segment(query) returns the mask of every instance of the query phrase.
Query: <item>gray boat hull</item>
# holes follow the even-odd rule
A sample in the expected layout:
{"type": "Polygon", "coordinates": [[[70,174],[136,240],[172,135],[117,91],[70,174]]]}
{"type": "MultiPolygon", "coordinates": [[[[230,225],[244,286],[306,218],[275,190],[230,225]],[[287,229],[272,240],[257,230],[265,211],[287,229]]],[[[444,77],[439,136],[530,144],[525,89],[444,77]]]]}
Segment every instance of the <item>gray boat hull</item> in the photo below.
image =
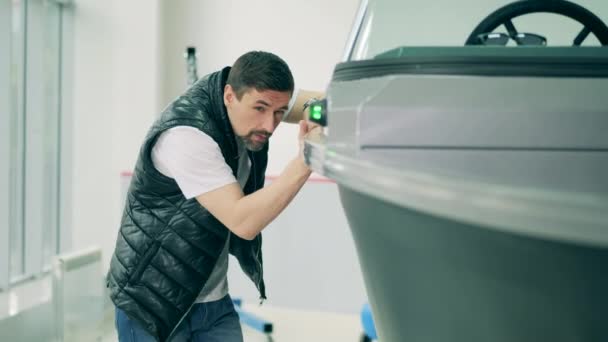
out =
{"type": "Polygon", "coordinates": [[[495,342],[560,341],[604,341],[608,333],[607,315],[608,309],[608,273],[605,266],[608,262],[608,249],[547,240],[485,228],[397,206],[340,185],[340,194],[356,246],[376,324],[381,341],[491,341],[495,342]]]}

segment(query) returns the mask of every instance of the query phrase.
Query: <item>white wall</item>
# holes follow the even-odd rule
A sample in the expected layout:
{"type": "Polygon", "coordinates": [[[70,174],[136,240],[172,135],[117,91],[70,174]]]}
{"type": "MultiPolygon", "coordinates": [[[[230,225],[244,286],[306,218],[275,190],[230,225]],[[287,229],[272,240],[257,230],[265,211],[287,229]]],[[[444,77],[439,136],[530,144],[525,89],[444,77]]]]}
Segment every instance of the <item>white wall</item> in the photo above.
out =
{"type": "Polygon", "coordinates": [[[76,0],[74,11],[74,64],[72,146],[72,199],[73,203],[72,230],[72,248],[77,249],[92,245],[100,245],[104,250],[104,264],[106,268],[113,249],[119,224],[122,206],[120,202],[120,171],[133,168],[141,141],[159,109],[158,102],[159,38],[159,2],[151,0],[110,1],[76,0]]]}
{"type": "MultiPolygon", "coordinates": [[[[289,64],[298,88],[324,91],[331,77],[335,64],[340,61],[359,1],[355,0],[334,0],[330,1],[316,0],[303,1],[269,0],[250,1],[240,0],[208,1],[189,0],[162,1],[163,28],[163,68],[161,98],[165,101],[170,101],[182,91],[186,84],[185,62],[183,56],[186,45],[196,46],[199,55],[198,62],[200,76],[230,65],[242,54],[251,50],[265,50],[277,54],[289,64]]],[[[284,124],[279,127],[271,140],[268,174],[278,175],[288,160],[295,156],[297,149],[297,133],[295,125],[284,124]]]]}

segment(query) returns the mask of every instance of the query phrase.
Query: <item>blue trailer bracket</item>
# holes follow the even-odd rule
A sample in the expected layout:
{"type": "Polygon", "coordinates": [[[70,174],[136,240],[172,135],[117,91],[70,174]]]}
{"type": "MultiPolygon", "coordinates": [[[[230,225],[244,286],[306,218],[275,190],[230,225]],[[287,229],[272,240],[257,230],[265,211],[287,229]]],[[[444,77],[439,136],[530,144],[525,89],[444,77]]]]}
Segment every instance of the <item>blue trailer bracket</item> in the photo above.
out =
{"type": "Polygon", "coordinates": [[[241,322],[256,330],[266,334],[269,334],[273,332],[273,324],[270,322],[258,317],[251,313],[246,311],[241,307],[242,301],[241,299],[233,299],[233,304],[234,302],[235,309],[239,316],[241,322]]]}

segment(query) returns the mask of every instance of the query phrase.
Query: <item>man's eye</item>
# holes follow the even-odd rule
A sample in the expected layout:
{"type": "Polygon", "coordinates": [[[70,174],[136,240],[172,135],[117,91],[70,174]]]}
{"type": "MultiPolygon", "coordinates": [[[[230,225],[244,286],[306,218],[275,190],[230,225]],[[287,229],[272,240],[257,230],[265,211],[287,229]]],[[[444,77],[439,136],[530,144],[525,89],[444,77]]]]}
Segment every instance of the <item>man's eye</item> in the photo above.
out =
{"type": "Polygon", "coordinates": [[[264,112],[264,107],[255,107],[255,111],[256,110],[260,112],[264,112]]]}

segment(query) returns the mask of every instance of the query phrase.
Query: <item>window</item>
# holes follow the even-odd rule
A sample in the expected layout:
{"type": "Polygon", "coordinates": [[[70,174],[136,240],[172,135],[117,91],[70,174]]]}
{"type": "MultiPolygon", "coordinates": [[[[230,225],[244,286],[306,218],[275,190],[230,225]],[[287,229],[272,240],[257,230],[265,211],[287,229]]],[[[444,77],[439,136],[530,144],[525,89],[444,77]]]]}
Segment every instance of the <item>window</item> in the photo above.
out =
{"type": "Polygon", "coordinates": [[[8,237],[9,225],[9,180],[10,140],[9,135],[10,85],[11,78],[10,77],[11,68],[10,64],[11,56],[10,42],[11,34],[11,11],[10,2],[2,0],[0,2],[0,289],[8,287],[9,251],[9,241],[8,237]]]}
{"type": "Polygon", "coordinates": [[[65,6],[57,2],[45,0],[0,0],[0,43],[2,47],[0,54],[0,173],[0,185],[2,189],[0,196],[0,289],[9,287],[12,283],[37,275],[49,268],[52,256],[59,252],[60,225],[59,221],[60,205],[61,140],[62,38],[62,12],[65,6]]]}

